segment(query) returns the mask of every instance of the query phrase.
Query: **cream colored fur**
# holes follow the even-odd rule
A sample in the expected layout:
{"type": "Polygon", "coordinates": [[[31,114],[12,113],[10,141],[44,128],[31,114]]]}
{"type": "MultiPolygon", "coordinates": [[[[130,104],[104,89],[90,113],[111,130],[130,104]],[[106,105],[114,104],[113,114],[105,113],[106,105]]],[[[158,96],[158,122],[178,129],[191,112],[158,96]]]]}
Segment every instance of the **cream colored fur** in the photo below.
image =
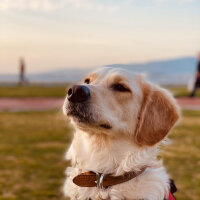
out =
{"type": "MultiPolygon", "coordinates": [[[[173,126],[178,118],[179,114],[178,108],[172,96],[166,91],[146,81],[143,77],[121,69],[104,68],[93,73],[88,77],[91,83],[87,85],[91,92],[91,99],[88,112],[91,113],[93,121],[91,124],[79,122],[76,118],[70,117],[75,129],[72,143],[66,154],[66,159],[70,160],[72,166],[67,168],[66,173],[67,177],[63,189],[65,196],[69,197],[73,200],[102,199],[120,200],[124,199],[129,200],[163,200],[168,193],[169,189],[169,177],[165,169],[162,165],[162,162],[157,160],[157,156],[159,152],[158,147],[169,131],[173,126]],[[71,181],[75,176],[83,172],[91,171],[103,173],[109,173],[115,175],[120,175],[125,172],[134,171],[138,171],[144,166],[149,166],[141,175],[127,182],[110,187],[106,190],[94,188],[86,188],[77,186],[71,181]],[[148,135],[148,127],[143,127],[148,125],[148,112],[149,102],[153,100],[160,105],[154,105],[155,122],[150,122],[149,127],[158,126],[158,128],[152,129],[156,132],[148,135]],[[110,86],[115,82],[121,83],[128,87],[131,91],[126,93],[113,91],[110,86]],[[166,116],[163,120],[167,119],[167,115],[171,116],[170,123],[162,121],[162,116],[159,116],[159,112],[166,116]],[[98,126],[103,123],[107,123],[113,127],[108,130],[98,126]],[[155,91],[161,93],[163,97],[161,103],[156,99],[150,98],[159,98],[159,95],[153,95],[155,91]],[[148,143],[149,137],[155,137],[154,140],[148,143]],[[156,130],[163,130],[161,135],[156,130]],[[165,107],[161,111],[155,109],[165,107]],[[166,123],[167,127],[163,124],[166,123]]],[[[66,98],[63,108],[64,113],[67,113],[68,100],[66,98]]]]}

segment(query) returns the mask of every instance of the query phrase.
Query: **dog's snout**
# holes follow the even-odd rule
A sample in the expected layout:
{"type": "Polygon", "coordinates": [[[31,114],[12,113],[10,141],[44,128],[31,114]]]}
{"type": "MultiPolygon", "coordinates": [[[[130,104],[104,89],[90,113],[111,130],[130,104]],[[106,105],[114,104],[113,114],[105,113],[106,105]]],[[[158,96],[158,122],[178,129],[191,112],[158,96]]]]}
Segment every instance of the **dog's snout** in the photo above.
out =
{"type": "Polygon", "coordinates": [[[73,87],[69,89],[67,95],[67,99],[71,102],[75,103],[79,103],[87,101],[90,97],[90,91],[88,87],[80,85],[74,85],[73,87]]]}

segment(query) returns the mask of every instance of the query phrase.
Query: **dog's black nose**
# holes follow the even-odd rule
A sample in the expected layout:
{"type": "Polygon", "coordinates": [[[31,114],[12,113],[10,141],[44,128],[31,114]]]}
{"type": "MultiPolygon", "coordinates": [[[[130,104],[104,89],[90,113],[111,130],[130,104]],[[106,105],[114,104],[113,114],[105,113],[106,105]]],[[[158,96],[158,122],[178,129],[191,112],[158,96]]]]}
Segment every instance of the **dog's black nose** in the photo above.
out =
{"type": "Polygon", "coordinates": [[[90,91],[88,87],[79,85],[74,85],[73,87],[68,90],[67,97],[69,101],[75,103],[79,103],[87,101],[90,97],[90,91]]]}

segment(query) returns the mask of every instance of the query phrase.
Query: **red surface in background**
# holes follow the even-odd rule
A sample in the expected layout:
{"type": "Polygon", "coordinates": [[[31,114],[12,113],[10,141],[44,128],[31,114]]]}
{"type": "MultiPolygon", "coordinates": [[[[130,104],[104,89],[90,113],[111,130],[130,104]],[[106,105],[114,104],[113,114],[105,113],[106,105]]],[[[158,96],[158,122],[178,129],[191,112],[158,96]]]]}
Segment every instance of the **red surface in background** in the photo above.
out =
{"type": "MultiPolygon", "coordinates": [[[[35,111],[49,110],[56,109],[62,109],[63,101],[64,103],[64,98],[0,98],[0,111],[35,111]]],[[[178,98],[177,101],[181,108],[185,109],[200,110],[200,98],[178,98]]]]}

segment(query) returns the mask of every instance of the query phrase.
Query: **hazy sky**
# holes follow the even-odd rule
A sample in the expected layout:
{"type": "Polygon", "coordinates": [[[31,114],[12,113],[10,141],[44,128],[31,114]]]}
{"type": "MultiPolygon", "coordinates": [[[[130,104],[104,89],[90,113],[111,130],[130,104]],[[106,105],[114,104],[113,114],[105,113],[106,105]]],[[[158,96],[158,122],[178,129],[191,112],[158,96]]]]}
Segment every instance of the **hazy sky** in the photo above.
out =
{"type": "Polygon", "coordinates": [[[164,59],[185,56],[195,56],[200,49],[200,0],[0,0],[0,73],[16,73],[20,56],[24,57],[28,67],[28,72],[36,72],[68,67],[87,67],[118,63],[143,62],[151,60],[164,59]]]}

